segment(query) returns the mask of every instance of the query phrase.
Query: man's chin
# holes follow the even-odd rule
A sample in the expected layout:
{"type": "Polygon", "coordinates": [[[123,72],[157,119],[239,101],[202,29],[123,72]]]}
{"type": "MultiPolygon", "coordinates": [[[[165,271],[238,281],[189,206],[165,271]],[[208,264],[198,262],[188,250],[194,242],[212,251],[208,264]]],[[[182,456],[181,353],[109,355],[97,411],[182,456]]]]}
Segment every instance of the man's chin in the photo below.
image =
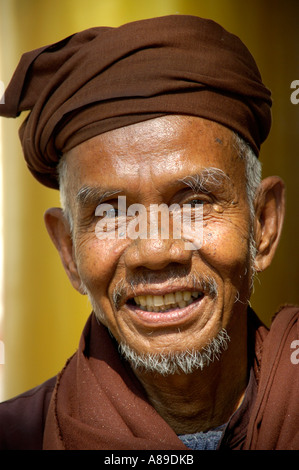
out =
{"type": "Polygon", "coordinates": [[[119,351],[123,358],[128,361],[133,369],[140,372],[155,373],[165,376],[177,374],[190,374],[198,370],[202,370],[210,364],[217,360],[220,360],[222,353],[227,349],[230,338],[226,330],[222,329],[205,347],[200,350],[193,349],[177,352],[155,353],[138,353],[130,346],[122,342],[119,345],[119,351]]]}

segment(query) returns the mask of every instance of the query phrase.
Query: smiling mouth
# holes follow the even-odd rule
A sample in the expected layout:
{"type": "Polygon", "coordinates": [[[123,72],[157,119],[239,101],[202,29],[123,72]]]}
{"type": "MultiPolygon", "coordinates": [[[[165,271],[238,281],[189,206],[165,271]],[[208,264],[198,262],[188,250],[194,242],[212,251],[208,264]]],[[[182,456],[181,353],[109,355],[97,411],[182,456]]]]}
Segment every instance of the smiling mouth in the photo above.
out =
{"type": "Polygon", "coordinates": [[[168,293],[164,295],[143,295],[137,296],[132,299],[130,299],[128,303],[144,311],[153,312],[167,312],[173,309],[183,308],[189,305],[198,299],[200,299],[205,295],[201,292],[181,291],[175,291],[177,292],[168,293]]]}

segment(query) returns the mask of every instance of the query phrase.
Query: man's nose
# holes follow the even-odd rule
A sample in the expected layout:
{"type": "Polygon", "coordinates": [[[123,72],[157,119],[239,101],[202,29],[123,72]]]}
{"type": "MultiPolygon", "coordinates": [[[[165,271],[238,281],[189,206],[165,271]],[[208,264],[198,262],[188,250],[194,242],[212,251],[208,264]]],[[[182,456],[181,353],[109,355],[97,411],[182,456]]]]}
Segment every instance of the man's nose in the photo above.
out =
{"type": "Polygon", "coordinates": [[[158,238],[156,239],[138,239],[131,243],[125,254],[125,264],[128,269],[133,270],[142,267],[154,270],[159,270],[164,268],[171,263],[176,263],[186,265],[191,262],[192,253],[191,249],[186,251],[184,241],[180,239],[168,239],[158,238]]]}

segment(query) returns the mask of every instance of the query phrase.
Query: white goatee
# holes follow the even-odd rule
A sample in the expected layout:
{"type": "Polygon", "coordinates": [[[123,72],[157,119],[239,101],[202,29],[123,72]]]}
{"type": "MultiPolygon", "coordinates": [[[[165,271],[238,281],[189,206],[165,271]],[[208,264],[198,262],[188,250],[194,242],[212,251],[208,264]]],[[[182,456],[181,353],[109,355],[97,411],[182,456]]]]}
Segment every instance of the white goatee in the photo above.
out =
{"type": "Polygon", "coordinates": [[[164,376],[178,374],[190,374],[196,370],[200,369],[201,370],[216,360],[220,360],[221,353],[227,349],[230,338],[226,330],[222,329],[215,338],[214,338],[203,348],[199,351],[193,349],[180,352],[162,353],[155,353],[139,354],[126,344],[121,343],[119,346],[119,350],[121,354],[130,364],[133,369],[146,372],[154,372],[164,376]]]}

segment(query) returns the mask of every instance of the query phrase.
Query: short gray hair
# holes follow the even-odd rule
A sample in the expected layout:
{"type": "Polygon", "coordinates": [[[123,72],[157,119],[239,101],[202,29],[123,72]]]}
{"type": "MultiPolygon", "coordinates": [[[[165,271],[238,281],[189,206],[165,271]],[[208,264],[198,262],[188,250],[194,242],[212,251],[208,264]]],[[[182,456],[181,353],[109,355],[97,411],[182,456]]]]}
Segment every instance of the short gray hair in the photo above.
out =
{"type": "Polygon", "coordinates": [[[67,185],[67,179],[68,181],[67,172],[67,162],[66,155],[62,155],[58,164],[57,169],[58,181],[59,185],[60,197],[61,206],[63,210],[65,218],[68,221],[71,233],[73,233],[73,216],[72,216],[69,198],[69,191],[67,185]]]}
{"type": "Polygon", "coordinates": [[[236,133],[234,133],[234,144],[241,159],[245,160],[245,167],[246,189],[249,204],[250,208],[250,213],[253,221],[254,213],[255,215],[254,206],[254,202],[257,190],[261,182],[262,172],[261,162],[253,151],[249,144],[248,144],[236,133]]]}

